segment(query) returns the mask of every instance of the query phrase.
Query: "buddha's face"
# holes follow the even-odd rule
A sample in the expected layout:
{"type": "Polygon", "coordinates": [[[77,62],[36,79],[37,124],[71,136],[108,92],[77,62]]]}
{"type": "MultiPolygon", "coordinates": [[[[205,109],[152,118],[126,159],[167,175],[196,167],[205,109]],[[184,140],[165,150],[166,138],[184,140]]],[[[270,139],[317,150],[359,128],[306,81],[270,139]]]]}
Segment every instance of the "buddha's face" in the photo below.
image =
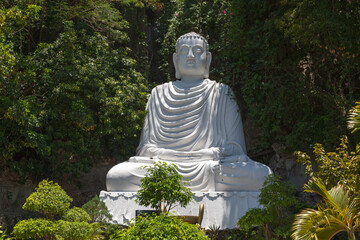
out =
{"type": "Polygon", "coordinates": [[[174,62],[177,73],[177,78],[196,77],[203,78],[208,76],[208,69],[211,60],[211,56],[208,51],[207,53],[206,44],[201,38],[191,38],[185,38],[180,40],[178,46],[177,52],[174,55],[174,62]]]}

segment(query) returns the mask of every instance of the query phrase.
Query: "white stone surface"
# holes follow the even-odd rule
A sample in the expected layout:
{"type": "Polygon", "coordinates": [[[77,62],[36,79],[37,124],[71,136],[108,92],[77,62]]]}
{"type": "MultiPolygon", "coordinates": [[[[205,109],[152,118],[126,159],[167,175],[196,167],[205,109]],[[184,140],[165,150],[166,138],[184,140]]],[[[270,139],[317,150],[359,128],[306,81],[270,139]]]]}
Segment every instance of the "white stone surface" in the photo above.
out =
{"type": "MultiPolygon", "coordinates": [[[[177,207],[171,212],[175,211],[175,215],[198,215],[200,202],[204,204],[204,217],[201,226],[207,229],[211,226],[218,226],[222,229],[230,228],[231,229],[237,227],[236,224],[240,217],[244,215],[249,208],[259,207],[257,199],[260,192],[195,192],[193,197],[195,201],[191,202],[186,208],[177,207]]],[[[105,203],[113,217],[113,223],[120,224],[129,225],[130,221],[135,218],[135,210],[149,210],[150,208],[143,207],[135,203],[136,196],[136,192],[111,192],[101,191],[100,198],[105,203]]]]}

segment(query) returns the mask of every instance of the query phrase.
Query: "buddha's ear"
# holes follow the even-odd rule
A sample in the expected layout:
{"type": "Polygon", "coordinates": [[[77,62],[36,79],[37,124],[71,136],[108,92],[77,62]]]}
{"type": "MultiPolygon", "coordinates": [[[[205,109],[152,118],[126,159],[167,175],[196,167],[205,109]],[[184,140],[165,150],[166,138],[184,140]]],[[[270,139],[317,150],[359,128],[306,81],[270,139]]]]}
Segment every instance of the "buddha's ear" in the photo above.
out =
{"type": "Polygon", "coordinates": [[[204,73],[204,77],[205,79],[209,78],[209,71],[212,58],[212,56],[211,52],[207,52],[206,55],[207,55],[206,58],[206,65],[204,73]]]}
{"type": "Polygon", "coordinates": [[[181,75],[178,69],[178,56],[176,52],[174,53],[173,54],[173,61],[175,69],[175,75],[176,79],[181,79],[181,75]]]}

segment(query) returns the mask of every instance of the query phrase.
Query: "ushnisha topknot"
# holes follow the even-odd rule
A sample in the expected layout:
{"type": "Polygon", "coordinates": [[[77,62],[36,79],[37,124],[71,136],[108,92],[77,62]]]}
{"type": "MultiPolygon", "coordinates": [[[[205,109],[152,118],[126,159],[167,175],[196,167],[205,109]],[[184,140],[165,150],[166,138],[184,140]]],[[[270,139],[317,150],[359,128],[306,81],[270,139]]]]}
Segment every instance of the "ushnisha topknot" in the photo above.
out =
{"type": "Polygon", "coordinates": [[[188,39],[195,38],[193,39],[197,38],[203,40],[205,49],[205,51],[208,51],[208,43],[206,39],[202,36],[194,32],[191,32],[187,33],[183,35],[178,38],[175,46],[176,50],[177,53],[180,46],[180,41],[183,39],[188,39]]]}

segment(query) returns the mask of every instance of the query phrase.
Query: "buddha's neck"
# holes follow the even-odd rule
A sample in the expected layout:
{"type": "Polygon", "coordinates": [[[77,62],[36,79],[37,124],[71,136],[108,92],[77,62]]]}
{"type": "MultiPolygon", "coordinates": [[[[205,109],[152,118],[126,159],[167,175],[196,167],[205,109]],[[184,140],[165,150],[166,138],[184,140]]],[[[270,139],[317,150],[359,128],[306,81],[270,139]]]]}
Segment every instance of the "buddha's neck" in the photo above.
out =
{"type": "Polygon", "coordinates": [[[190,87],[200,85],[204,80],[205,79],[201,76],[183,76],[180,81],[182,85],[190,87]]]}

